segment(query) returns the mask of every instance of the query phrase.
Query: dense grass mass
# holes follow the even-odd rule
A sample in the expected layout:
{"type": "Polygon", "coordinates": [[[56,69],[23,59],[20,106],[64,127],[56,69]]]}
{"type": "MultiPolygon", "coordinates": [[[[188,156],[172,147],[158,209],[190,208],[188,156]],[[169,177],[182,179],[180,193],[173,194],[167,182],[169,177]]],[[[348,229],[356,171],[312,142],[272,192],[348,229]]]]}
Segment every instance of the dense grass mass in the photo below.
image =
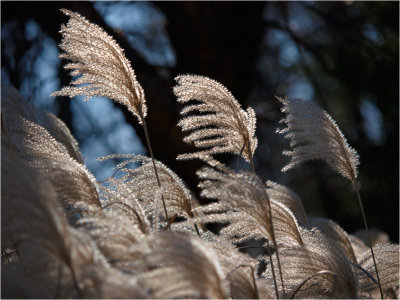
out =
{"type": "MultiPolygon", "coordinates": [[[[253,156],[257,148],[256,115],[252,108],[243,109],[228,89],[210,78],[194,75],[179,75],[174,90],[178,102],[183,103],[182,118],[178,125],[189,134],[183,139],[200,150],[183,154],[178,159],[200,159],[205,165],[197,173],[202,196],[212,202],[203,206],[174,171],[154,158],[145,120],[147,110],[144,92],[122,50],[116,42],[100,28],[76,13],[62,10],[71,19],[62,29],[63,40],[60,47],[64,52],[60,57],[69,61],[65,66],[75,78],[71,85],[53,94],[73,97],[77,95],[105,96],[126,106],[144,127],[150,156],[111,154],[99,160],[116,159],[120,161],[113,176],[99,183],[85,166],[76,141],[65,124],[55,116],[34,106],[11,87],[2,87],[2,298],[337,298],[399,298],[399,245],[390,243],[384,232],[374,231],[349,234],[332,220],[308,216],[298,195],[289,187],[258,177],[253,156]],[[251,171],[234,170],[218,160],[220,153],[230,153],[242,158],[250,164],[251,171]],[[218,232],[208,230],[209,223],[220,224],[218,232]]],[[[314,158],[323,160],[352,184],[363,213],[357,167],[360,159],[355,149],[351,148],[333,118],[315,104],[296,99],[278,99],[283,103],[282,112],[287,115],[281,121],[286,127],[277,131],[291,141],[291,150],[282,153],[292,157],[284,172],[314,158]]]]}

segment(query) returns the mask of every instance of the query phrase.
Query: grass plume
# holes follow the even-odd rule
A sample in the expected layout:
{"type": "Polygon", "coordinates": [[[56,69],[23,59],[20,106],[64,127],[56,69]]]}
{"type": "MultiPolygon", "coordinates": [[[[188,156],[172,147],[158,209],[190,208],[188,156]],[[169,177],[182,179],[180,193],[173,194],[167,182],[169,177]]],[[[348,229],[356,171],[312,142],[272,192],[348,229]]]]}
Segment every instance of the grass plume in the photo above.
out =
{"type": "Polygon", "coordinates": [[[380,279],[366,219],[362,201],[359,191],[361,185],[357,180],[357,167],[359,164],[359,156],[354,148],[351,148],[343,134],[332,117],[318,106],[312,102],[298,99],[285,99],[276,97],[283,105],[282,112],[286,113],[286,117],[279,122],[286,124],[286,127],[276,131],[290,140],[291,151],[284,151],[283,154],[291,157],[291,161],[281,171],[286,171],[308,160],[320,159],[325,161],[335,170],[340,174],[351,181],[352,186],[356,193],[357,199],[362,217],[364,226],[368,237],[370,249],[375,266],[376,275],[379,283],[381,298],[383,298],[383,292],[381,286],[380,279]]]}
{"type": "Polygon", "coordinates": [[[185,159],[202,158],[220,153],[233,153],[242,156],[245,160],[251,164],[252,170],[254,169],[253,155],[258,143],[256,136],[255,138],[256,119],[254,110],[249,107],[245,112],[240,106],[238,102],[227,88],[218,82],[207,77],[195,75],[183,75],[175,77],[177,84],[174,88],[174,92],[177,97],[177,101],[187,105],[181,110],[181,115],[186,115],[190,113],[197,112],[197,114],[193,114],[182,118],[178,124],[184,132],[192,131],[184,139],[185,142],[192,144],[196,147],[204,150],[188,154],[180,154],[177,159],[185,159]],[[197,101],[196,103],[188,104],[193,101],[197,101]]]}
{"type": "MultiPolygon", "coordinates": [[[[2,87],[1,135],[2,203],[1,234],[2,272],[2,298],[108,298],[144,299],[167,298],[216,298],[227,299],[250,298],[348,298],[399,297],[399,246],[390,243],[387,234],[376,231],[373,249],[369,232],[349,234],[332,220],[308,217],[299,195],[284,185],[260,179],[254,171],[253,155],[257,145],[255,133],[255,115],[252,109],[242,110],[238,102],[224,86],[210,78],[194,75],[178,76],[174,91],[179,101],[185,104],[180,125],[188,134],[184,141],[194,144],[200,151],[182,155],[178,158],[199,158],[209,165],[199,170],[201,196],[215,202],[201,206],[177,174],[161,162],[154,159],[145,122],[147,110],[143,90],[121,48],[100,28],[76,13],[62,10],[71,19],[62,28],[61,58],[71,61],[65,66],[74,78],[71,85],[52,95],[76,96],[105,96],[126,106],[143,126],[151,158],[132,154],[113,154],[100,158],[120,160],[113,175],[99,184],[86,168],[76,140],[64,123],[55,116],[35,107],[12,88],[2,87]],[[252,172],[234,171],[213,156],[225,152],[233,153],[251,163],[252,172]],[[217,230],[210,232],[209,223],[218,223],[217,230]],[[278,266],[280,274],[275,274],[274,266],[278,266]]],[[[357,181],[358,154],[349,145],[333,119],[325,112],[310,102],[280,99],[284,106],[286,128],[278,131],[291,140],[292,151],[283,152],[292,158],[284,170],[288,170],[310,159],[322,159],[353,183],[362,210],[357,181]]]]}
{"type": "MultiPolygon", "coordinates": [[[[60,55],[60,58],[72,61],[63,66],[67,70],[71,70],[70,75],[77,78],[72,81],[70,86],[63,88],[59,91],[52,93],[52,96],[66,96],[73,97],[79,95],[85,95],[87,100],[94,96],[100,96],[109,98],[125,106],[137,117],[139,122],[143,127],[146,139],[147,145],[152,161],[158,186],[161,190],[161,184],[156,166],[145,119],[147,112],[147,108],[143,89],[138,81],[129,61],[125,56],[122,50],[112,37],[107,34],[104,30],[95,24],[92,24],[79,14],[65,9],[60,10],[70,18],[67,25],[63,25],[60,32],[63,37],[61,44],[58,46],[65,52],[60,55]]],[[[162,193],[161,195],[165,216],[167,221],[169,220],[165,202],[162,193]]]]}

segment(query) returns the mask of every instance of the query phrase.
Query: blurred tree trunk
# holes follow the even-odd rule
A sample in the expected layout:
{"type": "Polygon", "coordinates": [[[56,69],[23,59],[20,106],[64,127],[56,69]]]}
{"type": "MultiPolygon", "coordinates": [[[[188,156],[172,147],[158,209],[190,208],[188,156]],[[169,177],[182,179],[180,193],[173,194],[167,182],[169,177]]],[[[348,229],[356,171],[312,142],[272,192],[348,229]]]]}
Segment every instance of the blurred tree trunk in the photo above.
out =
{"type": "Polygon", "coordinates": [[[175,50],[177,59],[176,73],[191,73],[205,75],[216,79],[228,87],[239,101],[245,101],[252,86],[255,72],[255,63],[259,53],[259,48],[264,34],[263,17],[264,2],[257,2],[250,4],[243,2],[189,2],[158,2],[154,3],[164,12],[168,21],[167,26],[168,35],[175,50]]]}
{"type": "MultiPolygon", "coordinates": [[[[251,90],[256,71],[255,65],[264,31],[263,20],[263,11],[264,3],[260,2],[249,5],[243,2],[188,2],[155,2],[165,15],[167,20],[167,32],[176,54],[176,66],[171,72],[173,77],[179,74],[196,74],[210,77],[224,84],[243,105],[251,90]]],[[[179,161],[176,165],[176,170],[188,183],[193,190],[197,184],[195,172],[201,164],[196,162],[191,163],[179,161]]],[[[178,138],[173,144],[180,145],[182,135],[174,131],[169,139],[171,141],[178,138]]],[[[190,152],[193,148],[179,146],[176,153],[171,153],[173,158],[179,153],[190,152]]],[[[175,113],[172,128],[175,128],[179,117],[175,113]]],[[[174,99],[171,90],[163,95],[174,99]]],[[[172,145],[166,140],[165,145],[172,145]]],[[[175,83],[171,82],[170,87],[175,83]]],[[[160,146],[164,143],[162,140],[160,146]]]]}

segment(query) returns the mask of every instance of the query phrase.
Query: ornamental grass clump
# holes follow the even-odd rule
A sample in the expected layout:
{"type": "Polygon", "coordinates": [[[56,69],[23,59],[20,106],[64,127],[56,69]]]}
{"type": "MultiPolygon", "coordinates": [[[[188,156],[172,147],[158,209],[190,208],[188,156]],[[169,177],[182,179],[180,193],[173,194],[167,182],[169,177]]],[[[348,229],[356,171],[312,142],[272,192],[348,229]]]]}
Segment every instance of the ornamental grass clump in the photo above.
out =
{"type": "MultiPolygon", "coordinates": [[[[65,124],[55,116],[31,105],[14,88],[2,87],[2,227],[2,298],[13,298],[241,298],[399,298],[399,245],[386,242],[372,245],[369,235],[366,240],[346,232],[332,220],[307,216],[300,196],[285,185],[260,178],[256,172],[253,156],[257,147],[256,118],[253,108],[243,110],[228,89],[212,79],[195,75],[179,75],[174,90],[178,102],[183,103],[182,118],[178,125],[189,134],[183,139],[198,148],[197,152],[182,154],[177,159],[200,159],[207,165],[198,170],[200,196],[212,200],[209,204],[199,205],[194,194],[174,171],[153,157],[145,120],[147,108],[143,91],[129,62],[116,42],[98,26],[91,23],[77,13],[61,10],[70,18],[68,24],[62,27],[61,58],[69,61],[65,66],[74,78],[70,86],[53,93],[54,96],[105,96],[126,106],[144,127],[150,157],[133,154],[111,154],[98,160],[119,159],[115,172],[120,174],[99,183],[85,166],[78,144],[65,124]],[[245,159],[251,165],[251,171],[233,170],[217,159],[220,153],[231,153],[245,159]],[[219,223],[221,228],[217,234],[207,229],[209,223],[219,223]],[[243,242],[256,242],[255,246],[243,246],[243,242]],[[140,164],[134,168],[128,167],[132,162],[140,164]],[[257,247],[258,255],[250,252],[257,247]]],[[[358,154],[349,145],[333,119],[315,104],[298,100],[280,99],[286,118],[282,121],[287,127],[278,131],[291,140],[292,151],[283,152],[292,158],[283,172],[311,159],[322,159],[353,183],[362,209],[357,180],[358,154]]]]}

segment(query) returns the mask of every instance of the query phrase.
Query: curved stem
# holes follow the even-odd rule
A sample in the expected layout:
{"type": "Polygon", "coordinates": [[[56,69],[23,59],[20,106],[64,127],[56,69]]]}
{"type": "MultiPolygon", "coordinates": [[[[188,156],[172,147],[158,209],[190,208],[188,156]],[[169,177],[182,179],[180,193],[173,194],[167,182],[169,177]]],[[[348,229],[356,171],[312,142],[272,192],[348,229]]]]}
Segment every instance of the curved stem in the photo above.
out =
{"type": "Polygon", "coordinates": [[[247,139],[243,144],[243,145],[238,156],[237,161],[237,167],[239,171],[240,168],[240,159],[242,156],[244,149],[248,142],[247,139]]]}
{"type": "Polygon", "coordinates": [[[360,270],[365,274],[366,274],[368,278],[378,286],[379,286],[379,284],[373,276],[366,270],[359,265],[354,263],[350,262],[350,264],[356,267],[360,270]]]}
{"type": "MultiPolygon", "coordinates": [[[[269,215],[271,222],[271,229],[272,241],[274,245],[275,250],[277,259],[279,272],[281,281],[283,296],[283,298],[286,298],[286,296],[283,278],[281,265],[278,250],[278,246],[276,242],[273,224],[272,215],[272,211],[269,198],[267,196],[267,201],[269,208],[269,215]]],[[[247,143],[249,154],[251,168],[253,173],[256,174],[255,169],[250,140],[247,140],[247,143]]],[[[271,266],[273,273],[275,288],[276,293],[278,300],[279,298],[274,271],[272,260],[272,256],[270,256],[271,266]]]]}
{"type": "MultiPolygon", "coordinates": [[[[158,173],[157,168],[155,162],[153,153],[149,137],[146,122],[141,112],[140,114],[140,118],[142,122],[146,140],[147,145],[152,161],[153,167],[154,169],[157,182],[159,188],[161,189],[161,184],[158,173]]],[[[164,211],[167,223],[169,220],[169,219],[165,202],[164,198],[163,193],[161,193],[161,197],[164,211]]]]}
{"type": "Polygon", "coordinates": [[[83,296],[81,289],[79,286],[78,281],[76,277],[75,271],[72,265],[68,265],[69,268],[71,273],[73,284],[77,292],[78,298],[82,298],[83,296]]]}
{"type": "Polygon", "coordinates": [[[240,264],[227,274],[226,278],[228,277],[235,271],[239,268],[244,267],[249,267],[251,272],[252,280],[254,288],[255,293],[257,297],[256,299],[259,299],[259,295],[258,290],[256,283],[256,281],[254,275],[254,270],[252,266],[250,265],[244,264],[240,264]]]}
{"type": "MultiPolygon", "coordinates": [[[[272,258],[272,252],[269,256],[271,267],[272,274],[273,278],[275,291],[276,295],[276,298],[279,299],[279,293],[277,287],[276,277],[272,258]]],[[[269,249],[270,247],[269,242],[267,239],[267,245],[269,249]]]]}
{"type": "Polygon", "coordinates": [[[281,265],[279,255],[278,246],[276,242],[275,234],[274,229],[272,215],[272,210],[270,202],[270,200],[267,196],[267,203],[269,207],[269,215],[271,222],[271,235],[272,241],[274,245],[275,250],[277,259],[279,272],[281,281],[283,296],[285,299],[286,297],[286,296],[283,278],[281,265]]]}
{"type": "Polygon", "coordinates": [[[294,299],[295,295],[299,292],[306,282],[310,280],[311,279],[316,276],[321,275],[329,274],[334,276],[335,280],[332,290],[332,294],[335,289],[337,274],[327,270],[323,270],[313,274],[306,279],[300,284],[292,295],[290,299],[294,299]]]}
{"type": "Polygon", "coordinates": [[[146,227],[138,213],[134,208],[127,204],[121,201],[114,201],[108,203],[102,207],[103,209],[108,207],[112,205],[118,204],[121,205],[134,213],[138,221],[140,226],[139,227],[142,232],[146,234],[148,233],[148,231],[146,227]]]}
{"type": "Polygon", "coordinates": [[[119,170],[115,170],[115,173],[114,171],[113,175],[110,176],[103,180],[99,181],[96,182],[99,183],[103,183],[112,178],[117,174],[119,170]]]}
{"type": "Polygon", "coordinates": [[[364,225],[367,235],[368,240],[368,244],[369,244],[375,269],[381,297],[382,300],[384,298],[381,284],[380,280],[377,266],[375,257],[371,240],[365,215],[363,207],[363,205],[359,191],[359,187],[357,185],[355,181],[352,181],[353,188],[356,192],[357,197],[363,220],[364,225]]]}
{"type": "MultiPolygon", "coordinates": [[[[190,208],[189,211],[189,215],[192,219],[194,216],[194,214],[192,202],[192,198],[190,196],[189,201],[190,208]]],[[[194,227],[198,236],[201,238],[201,235],[198,227],[196,223],[194,223],[194,227]]]]}

